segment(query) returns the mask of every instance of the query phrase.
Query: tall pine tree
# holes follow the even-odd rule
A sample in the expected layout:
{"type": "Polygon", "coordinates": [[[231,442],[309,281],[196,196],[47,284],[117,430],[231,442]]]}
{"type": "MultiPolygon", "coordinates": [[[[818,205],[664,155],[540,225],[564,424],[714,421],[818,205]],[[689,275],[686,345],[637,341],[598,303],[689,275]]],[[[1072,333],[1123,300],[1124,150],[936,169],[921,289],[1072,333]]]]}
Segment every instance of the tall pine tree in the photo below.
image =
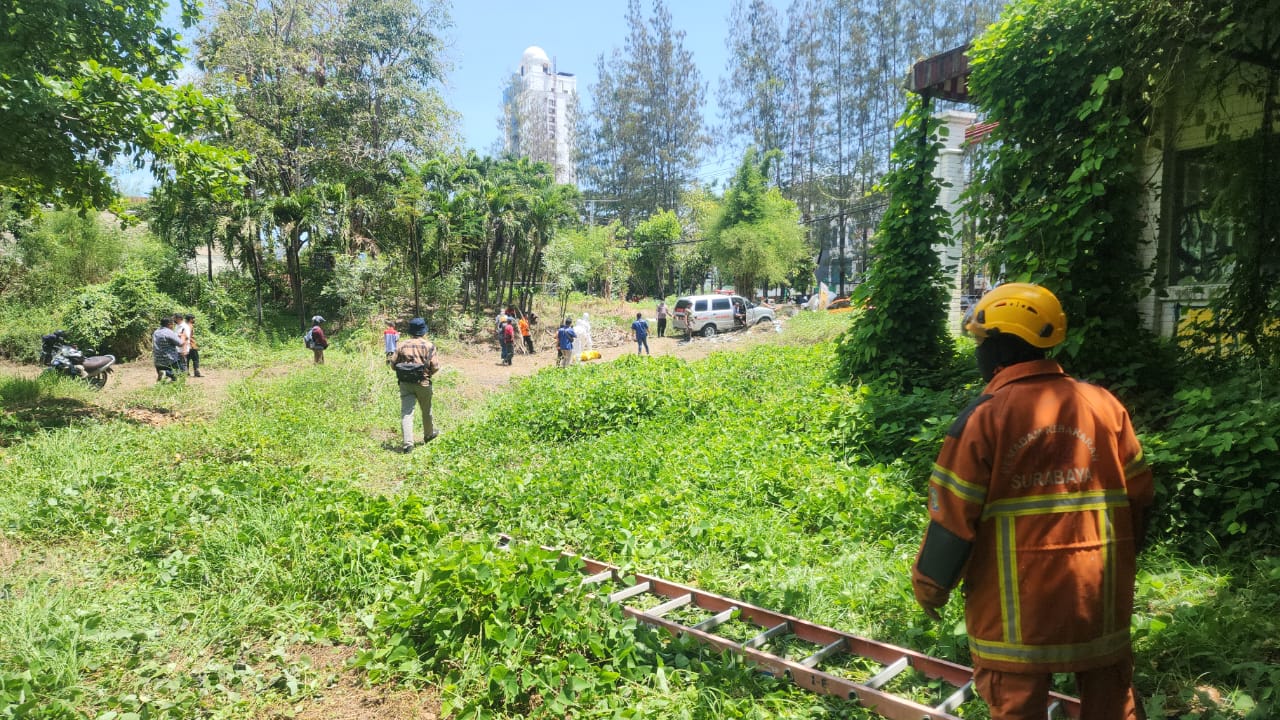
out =
{"type": "Polygon", "coordinates": [[[701,153],[708,142],[702,114],[706,89],[689,50],[684,47],[685,33],[674,28],[669,10],[662,0],[654,0],[651,16],[646,20],[639,0],[629,0],[627,15],[629,33],[623,48],[614,51],[608,60],[599,57],[599,82],[593,93],[595,105],[580,136],[583,143],[579,176],[592,196],[609,201],[598,213],[617,217],[629,226],[659,210],[676,208],[682,191],[694,183],[701,153]]]}

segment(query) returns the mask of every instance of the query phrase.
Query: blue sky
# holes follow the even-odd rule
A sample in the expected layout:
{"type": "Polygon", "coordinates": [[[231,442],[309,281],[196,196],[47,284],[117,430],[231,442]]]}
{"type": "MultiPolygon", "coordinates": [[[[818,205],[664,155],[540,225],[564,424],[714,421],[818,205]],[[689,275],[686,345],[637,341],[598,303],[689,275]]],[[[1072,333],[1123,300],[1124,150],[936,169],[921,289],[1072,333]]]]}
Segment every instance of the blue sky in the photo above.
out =
{"type": "MultiPolygon", "coordinates": [[[[552,2],[501,0],[462,0],[452,3],[452,27],[441,32],[446,41],[446,59],[451,65],[443,90],[447,103],[462,115],[459,130],[464,145],[486,154],[499,138],[498,125],[502,89],[509,76],[516,71],[524,49],[532,45],[541,46],[556,63],[558,71],[576,74],[584,108],[589,106],[596,79],[596,61],[601,54],[610,55],[615,48],[622,48],[626,35],[626,0],[559,0],[552,2]]],[[[725,42],[732,0],[666,0],[676,29],[686,32],[685,46],[692,54],[707,88],[705,118],[709,123],[719,120],[715,99],[727,57],[725,42]]],[[[710,158],[699,173],[701,180],[726,180],[736,167],[739,157],[710,158]]],[[[177,25],[176,1],[170,1],[169,24],[177,25]]],[[[781,15],[785,8],[785,0],[773,0],[781,15]]],[[[646,17],[651,8],[651,0],[641,0],[646,17]]],[[[189,45],[194,31],[184,31],[189,45]]]]}
{"type": "MultiPolygon", "coordinates": [[[[580,92],[587,99],[596,79],[596,58],[622,46],[627,33],[625,0],[565,0],[542,4],[504,0],[481,0],[454,4],[449,55],[454,64],[446,94],[451,105],[463,114],[463,132],[468,144],[482,151],[498,137],[496,123],[499,112],[502,86],[511,73],[516,72],[522,51],[531,44],[541,46],[557,64],[557,70],[577,74],[580,92]]],[[[704,81],[712,84],[707,95],[714,96],[716,79],[721,75],[726,60],[725,37],[731,0],[705,0],[678,2],[669,2],[675,28],[686,31],[685,46],[692,52],[704,81]]]]}

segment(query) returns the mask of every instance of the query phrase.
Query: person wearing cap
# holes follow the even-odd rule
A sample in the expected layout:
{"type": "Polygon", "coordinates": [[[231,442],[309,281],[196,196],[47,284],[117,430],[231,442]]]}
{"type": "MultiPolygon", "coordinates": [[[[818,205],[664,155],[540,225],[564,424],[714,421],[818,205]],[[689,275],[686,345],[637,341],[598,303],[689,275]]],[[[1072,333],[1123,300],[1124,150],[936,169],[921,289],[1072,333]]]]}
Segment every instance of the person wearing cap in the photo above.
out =
{"type": "Polygon", "coordinates": [[[1074,672],[1084,719],[1117,720],[1143,717],[1132,687],[1133,663],[1130,629],[1137,555],[1143,543],[1146,515],[1153,498],[1153,480],[1125,407],[1105,389],[1073,379],[1045,353],[1066,339],[1066,317],[1057,298],[1048,289],[1028,283],[1005,283],[976,302],[964,327],[975,339],[977,366],[988,385],[949,427],[928,484],[929,523],[911,573],[914,595],[926,614],[936,620],[957,582],[964,581],[965,616],[977,692],[989,703],[991,720],[1046,718],[1053,672],[1074,672]]]}
{"type": "Polygon", "coordinates": [[[312,317],[312,326],[311,330],[312,342],[312,346],[315,364],[324,364],[324,352],[327,348],[329,344],[322,327],[325,320],[322,316],[317,315],[312,317]]]}
{"type": "Polygon", "coordinates": [[[415,317],[408,324],[410,339],[399,344],[392,359],[392,365],[396,372],[401,402],[402,451],[406,453],[412,452],[414,445],[413,416],[416,405],[421,408],[424,433],[424,443],[430,442],[440,434],[434,427],[432,411],[432,377],[439,369],[434,344],[426,338],[427,324],[423,318],[415,317]]]}

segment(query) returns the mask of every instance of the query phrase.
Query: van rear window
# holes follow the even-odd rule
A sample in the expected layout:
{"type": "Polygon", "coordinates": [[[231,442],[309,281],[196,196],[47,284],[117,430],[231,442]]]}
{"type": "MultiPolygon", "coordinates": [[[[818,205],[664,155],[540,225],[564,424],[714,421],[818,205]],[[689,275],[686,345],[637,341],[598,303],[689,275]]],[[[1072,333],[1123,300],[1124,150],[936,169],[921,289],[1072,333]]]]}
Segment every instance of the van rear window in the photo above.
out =
{"type": "Polygon", "coordinates": [[[692,301],[685,299],[681,299],[677,301],[675,307],[675,311],[684,310],[690,307],[692,301]]]}

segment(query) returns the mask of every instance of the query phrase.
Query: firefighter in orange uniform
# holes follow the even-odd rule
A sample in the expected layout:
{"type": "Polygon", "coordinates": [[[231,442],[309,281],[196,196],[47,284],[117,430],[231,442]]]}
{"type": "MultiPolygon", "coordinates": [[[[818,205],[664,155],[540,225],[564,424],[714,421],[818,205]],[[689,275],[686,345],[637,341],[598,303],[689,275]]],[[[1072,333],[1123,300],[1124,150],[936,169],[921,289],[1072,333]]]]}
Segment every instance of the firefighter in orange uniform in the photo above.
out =
{"type": "Polygon", "coordinates": [[[977,362],[988,386],[951,425],[929,481],[929,524],[911,575],[915,596],[926,613],[935,619],[957,581],[964,580],[966,623],[975,670],[975,687],[991,708],[991,720],[1045,719],[1052,672],[1075,672],[1084,720],[1126,720],[1144,717],[1132,690],[1133,658],[1129,633],[1137,555],[1143,540],[1144,515],[1152,501],[1153,481],[1125,409],[1107,390],[1070,378],[1045,352],[1065,340],[1067,320],[1055,295],[1033,284],[1011,283],[994,288],[976,304],[964,327],[977,341],[977,362]]]}

